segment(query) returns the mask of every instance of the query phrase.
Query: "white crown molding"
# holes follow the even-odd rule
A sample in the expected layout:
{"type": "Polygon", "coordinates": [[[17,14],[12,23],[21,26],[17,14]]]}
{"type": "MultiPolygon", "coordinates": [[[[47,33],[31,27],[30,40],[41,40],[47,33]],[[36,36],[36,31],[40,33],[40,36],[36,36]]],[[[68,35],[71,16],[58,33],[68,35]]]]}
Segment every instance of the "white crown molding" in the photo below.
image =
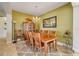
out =
{"type": "Polygon", "coordinates": [[[26,3],[22,2],[18,2],[20,3],[14,2],[13,3],[12,1],[11,6],[13,10],[25,13],[30,14],[35,16],[39,16],[48,12],[52,10],[56,10],[55,9],[67,4],[69,2],[36,2],[38,3],[34,2],[27,2],[29,3],[25,2],[26,3]]]}

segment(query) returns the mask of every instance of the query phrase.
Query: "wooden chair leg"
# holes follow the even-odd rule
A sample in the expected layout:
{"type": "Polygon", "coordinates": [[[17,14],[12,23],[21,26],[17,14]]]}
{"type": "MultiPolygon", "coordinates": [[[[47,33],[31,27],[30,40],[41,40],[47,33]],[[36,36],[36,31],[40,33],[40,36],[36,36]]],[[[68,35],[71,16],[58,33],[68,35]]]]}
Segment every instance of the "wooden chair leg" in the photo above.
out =
{"type": "Polygon", "coordinates": [[[54,49],[57,50],[57,41],[55,39],[54,44],[54,49]]]}
{"type": "Polygon", "coordinates": [[[35,56],[36,54],[36,48],[35,46],[33,50],[34,54],[35,56]]]}
{"type": "Polygon", "coordinates": [[[50,43],[50,52],[52,52],[52,48],[54,48],[54,43],[52,43],[54,42],[50,43]]]}

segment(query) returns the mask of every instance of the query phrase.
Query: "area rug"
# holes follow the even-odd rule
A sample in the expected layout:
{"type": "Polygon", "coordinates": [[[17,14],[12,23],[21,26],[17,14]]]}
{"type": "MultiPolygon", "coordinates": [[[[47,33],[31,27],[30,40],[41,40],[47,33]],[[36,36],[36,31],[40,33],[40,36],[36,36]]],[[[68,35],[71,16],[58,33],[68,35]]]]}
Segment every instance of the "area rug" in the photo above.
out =
{"type": "MultiPolygon", "coordinates": [[[[36,49],[35,55],[32,49],[31,47],[30,49],[30,47],[26,45],[25,41],[21,40],[20,39],[17,43],[16,45],[15,43],[16,47],[16,48],[18,56],[43,56],[45,55],[41,53],[43,52],[38,52],[36,49]]],[[[79,54],[74,54],[72,50],[67,48],[63,46],[59,46],[58,45],[57,50],[56,52],[52,47],[52,49],[51,53],[49,48],[48,50],[48,56],[68,56],[79,55],[79,54]]]]}

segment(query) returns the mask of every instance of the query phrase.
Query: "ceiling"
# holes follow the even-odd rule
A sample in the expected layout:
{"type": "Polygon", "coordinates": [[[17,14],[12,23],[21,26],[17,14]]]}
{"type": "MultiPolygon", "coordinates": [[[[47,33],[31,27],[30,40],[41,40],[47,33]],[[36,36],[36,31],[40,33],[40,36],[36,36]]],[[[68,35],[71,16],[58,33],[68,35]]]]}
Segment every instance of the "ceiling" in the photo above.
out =
{"type": "Polygon", "coordinates": [[[21,12],[26,13],[37,16],[39,16],[47,12],[55,9],[68,3],[69,2],[13,2],[12,1],[11,6],[13,10],[21,12]]]}

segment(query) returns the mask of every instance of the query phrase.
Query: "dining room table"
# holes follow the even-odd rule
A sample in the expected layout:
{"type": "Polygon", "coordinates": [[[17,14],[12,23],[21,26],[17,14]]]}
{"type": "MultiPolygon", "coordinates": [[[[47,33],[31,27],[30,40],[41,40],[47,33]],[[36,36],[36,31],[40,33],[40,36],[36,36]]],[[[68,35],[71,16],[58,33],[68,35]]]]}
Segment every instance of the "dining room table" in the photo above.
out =
{"type": "MultiPolygon", "coordinates": [[[[56,35],[52,35],[44,33],[39,32],[40,34],[40,39],[41,41],[44,45],[44,55],[48,55],[48,51],[49,45],[47,44],[53,43],[54,49],[57,50],[57,36],[56,35]]],[[[33,31],[33,37],[34,35],[35,31],[34,33],[33,31]]]]}
{"type": "Polygon", "coordinates": [[[57,36],[55,36],[48,34],[42,34],[44,33],[40,34],[41,40],[41,41],[44,45],[44,54],[47,55],[48,55],[48,49],[49,45],[47,44],[53,43],[54,45],[54,49],[58,50],[57,49],[57,36]]]}

